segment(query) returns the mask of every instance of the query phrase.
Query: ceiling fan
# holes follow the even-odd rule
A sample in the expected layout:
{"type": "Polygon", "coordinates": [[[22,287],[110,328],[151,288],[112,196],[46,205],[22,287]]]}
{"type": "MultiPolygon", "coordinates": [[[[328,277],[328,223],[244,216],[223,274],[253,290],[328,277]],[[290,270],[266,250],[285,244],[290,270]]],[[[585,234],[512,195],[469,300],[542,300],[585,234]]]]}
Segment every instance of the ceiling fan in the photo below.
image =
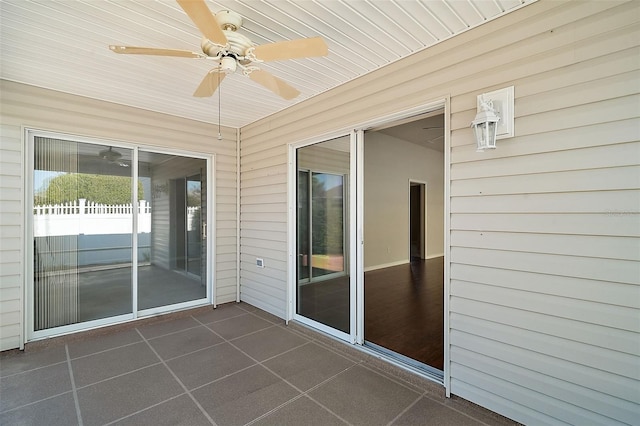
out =
{"type": "Polygon", "coordinates": [[[192,96],[205,97],[212,96],[225,76],[233,73],[238,69],[252,80],[287,100],[295,98],[301,93],[283,80],[260,68],[256,65],[262,62],[311,57],[328,55],[328,47],[321,37],[317,37],[278,42],[261,45],[255,45],[244,35],[235,31],[242,26],[242,16],[232,11],[225,9],[213,15],[203,0],[176,0],[203,35],[201,46],[202,53],[185,50],[127,46],[109,45],[111,51],[121,54],[134,54],[181,57],[214,60],[218,65],[207,73],[192,96]]]}
{"type": "Polygon", "coordinates": [[[120,152],[113,150],[113,147],[109,147],[108,149],[100,151],[98,154],[99,158],[109,163],[117,165],[121,167],[129,167],[129,164],[121,160],[122,155],[120,152]]]}

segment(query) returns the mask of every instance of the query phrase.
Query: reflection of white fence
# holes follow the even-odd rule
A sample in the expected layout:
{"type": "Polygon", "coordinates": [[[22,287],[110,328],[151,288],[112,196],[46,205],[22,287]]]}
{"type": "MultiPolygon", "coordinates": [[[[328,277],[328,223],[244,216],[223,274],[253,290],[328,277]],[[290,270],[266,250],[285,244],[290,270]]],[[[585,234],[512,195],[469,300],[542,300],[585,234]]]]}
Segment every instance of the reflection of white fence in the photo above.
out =
{"type": "MultiPolygon", "coordinates": [[[[132,227],[133,205],[107,205],[87,202],[84,198],[76,201],[58,205],[46,205],[34,206],[34,237],[70,235],[129,234],[133,231],[132,227]]],[[[138,204],[138,233],[151,233],[151,204],[145,200],[140,200],[138,204]]]]}
{"type": "MultiPolygon", "coordinates": [[[[34,237],[47,236],[77,235],[132,234],[133,204],[111,205],[98,204],[81,199],[73,202],[55,205],[44,205],[34,206],[34,237]]],[[[138,233],[151,233],[151,204],[145,200],[140,200],[138,204],[138,233]]],[[[187,231],[198,230],[200,221],[200,207],[187,207],[187,231]]]]}

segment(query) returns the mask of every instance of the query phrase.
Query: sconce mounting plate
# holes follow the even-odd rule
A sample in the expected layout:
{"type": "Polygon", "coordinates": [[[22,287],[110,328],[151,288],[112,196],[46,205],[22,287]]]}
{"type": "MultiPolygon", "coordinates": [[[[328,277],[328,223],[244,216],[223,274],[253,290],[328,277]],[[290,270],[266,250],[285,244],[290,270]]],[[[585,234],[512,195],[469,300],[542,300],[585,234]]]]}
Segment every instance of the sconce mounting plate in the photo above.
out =
{"type": "Polygon", "coordinates": [[[492,101],[495,112],[500,117],[500,121],[498,122],[496,139],[502,139],[514,137],[514,86],[510,86],[502,89],[484,93],[477,97],[477,111],[481,112],[481,101],[484,97],[485,101],[492,101]]]}

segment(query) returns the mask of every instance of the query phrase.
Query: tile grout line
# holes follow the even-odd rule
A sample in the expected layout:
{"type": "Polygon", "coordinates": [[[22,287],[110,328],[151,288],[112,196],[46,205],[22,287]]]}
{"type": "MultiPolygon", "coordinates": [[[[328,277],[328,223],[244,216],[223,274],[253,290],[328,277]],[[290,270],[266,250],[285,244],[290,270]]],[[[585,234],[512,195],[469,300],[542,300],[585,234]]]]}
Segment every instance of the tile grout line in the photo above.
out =
{"type": "Polygon", "coordinates": [[[97,381],[92,383],[77,387],[78,390],[80,390],[115,379],[125,376],[129,374],[144,370],[161,364],[161,362],[156,362],[151,364],[147,365],[128,371],[117,374],[97,381]]]}
{"type": "Polygon", "coordinates": [[[62,392],[58,394],[52,395],[48,397],[44,398],[34,401],[18,406],[2,411],[0,411],[0,414],[10,413],[10,412],[25,408],[45,401],[50,400],[57,397],[68,394],[74,392],[71,390],[63,392],[62,392]]]}
{"type": "MultiPolygon", "coordinates": [[[[262,363],[279,356],[283,354],[282,353],[266,359],[267,360],[259,361],[235,345],[233,342],[226,339],[211,329],[212,332],[220,337],[233,347],[242,353],[253,361],[260,366],[287,384],[300,393],[300,394],[280,405],[259,416],[247,423],[247,425],[251,424],[269,415],[282,407],[294,402],[304,395],[346,424],[351,424],[335,413],[331,410],[311,397],[307,392],[310,391],[303,391],[262,363]]],[[[304,343],[284,352],[287,353],[313,342],[308,339],[304,339],[308,341],[304,343]]],[[[342,373],[354,367],[352,366],[338,373],[322,382],[324,383],[342,373]]],[[[321,384],[319,384],[309,389],[312,390],[321,384]]],[[[196,321],[200,322],[197,318],[193,317],[196,321]]]]}
{"type": "Polygon", "coordinates": [[[75,380],[71,363],[71,360],[69,352],[68,346],[69,345],[65,344],[65,350],[70,379],[76,412],[78,423],[79,426],[83,426],[83,421],[76,387],[75,380]]]}
{"type": "Polygon", "coordinates": [[[376,374],[393,382],[409,390],[419,394],[424,391],[422,391],[419,386],[411,384],[412,383],[406,381],[391,374],[389,374],[381,370],[374,366],[367,365],[367,363],[363,361],[362,367],[370,371],[375,374],[376,374]]]}
{"type": "Polygon", "coordinates": [[[456,412],[469,418],[481,424],[486,426],[490,426],[491,425],[487,423],[463,411],[462,411],[455,407],[452,407],[448,406],[444,403],[433,397],[429,395],[427,391],[426,390],[422,396],[426,398],[445,407],[446,408],[456,412]]]}
{"type": "Polygon", "coordinates": [[[421,400],[424,395],[424,392],[423,394],[419,394],[415,400],[399,413],[390,421],[387,424],[387,426],[391,426],[396,421],[406,413],[421,400]]]}
{"type": "MultiPolygon", "coordinates": [[[[323,342],[320,338],[307,336],[304,332],[291,328],[287,325],[280,326],[292,333],[308,339],[322,347],[327,350],[345,359],[355,363],[362,363],[363,361],[357,357],[350,354],[343,353],[329,345],[323,342]],[[353,360],[357,358],[357,361],[353,360]]],[[[341,340],[335,340],[335,342],[347,345],[341,340]]],[[[319,333],[319,331],[315,330],[308,330],[315,333],[319,333]]],[[[324,338],[333,338],[323,335],[321,336],[324,338]]],[[[351,347],[348,344],[347,347],[351,347]]]]}
{"type": "Polygon", "coordinates": [[[73,358],[69,358],[72,360],[78,360],[89,357],[94,355],[101,354],[114,350],[120,349],[139,344],[144,343],[141,341],[136,341],[138,342],[133,342],[110,348],[101,350],[87,354],[78,356],[73,358]]]}
{"type": "Polygon", "coordinates": [[[205,327],[213,332],[217,335],[224,339],[225,341],[229,342],[243,338],[260,332],[271,328],[277,327],[276,325],[272,324],[268,326],[242,335],[231,339],[227,339],[223,337],[223,336],[216,332],[211,328],[206,325],[203,324],[205,327]]]}
{"type": "MultiPolygon", "coordinates": [[[[190,318],[196,320],[198,324],[194,326],[186,327],[186,328],[147,338],[147,340],[153,340],[164,337],[179,333],[190,330],[195,329],[203,325],[206,326],[209,324],[214,324],[225,321],[231,319],[237,318],[249,314],[248,312],[242,314],[236,315],[231,317],[213,321],[212,322],[204,323],[202,321],[198,320],[192,315],[182,318],[190,318]]],[[[148,325],[150,326],[157,325],[161,324],[165,322],[172,322],[172,320],[170,319],[168,320],[148,325]]],[[[138,328],[135,329],[137,332],[138,328]]],[[[137,334],[141,334],[140,332],[137,334]]]]}
{"type": "Polygon", "coordinates": [[[182,396],[186,395],[186,393],[183,393],[176,395],[165,400],[159,402],[150,406],[144,408],[135,412],[114,420],[103,425],[104,426],[108,426],[116,423],[128,418],[146,411],[178,398],[182,396]]]}
{"type": "MultiPolygon", "coordinates": [[[[292,387],[302,393],[247,423],[249,425],[254,423],[283,407],[305,396],[345,423],[351,424],[308,394],[323,385],[337,376],[359,365],[373,373],[391,381],[418,395],[415,400],[394,418],[389,424],[390,425],[417,403],[423,397],[428,397],[426,391],[421,393],[417,390],[418,387],[399,378],[385,373],[372,366],[367,365],[367,362],[363,360],[355,360],[327,345],[319,339],[310,337],[303,333],[296,330],[288,329],[286,325],[272,324],[308,341],[303,344],[290,349],[282,353],[273,356],[261,361],[255,359],[232,343],[234,340],[266,330],[273,327],[268,327],[228,340],[223,337],[196,318],[192,316],[192,318],[206,327],[225,341],[257,363],[226,376],[227,377],[257,365],[261,366],[292,387]],[[342,371],[322,381],[306,391],[303,391],[264,365],[263,363],[304,346],[310,344],[315,344],[353,363],[353,365],[342,371]]],[[[480,420],[456,409],[448,406],[439,401],[429,398],[448,408],[453,410],[483,424],[487,425],[480,420]]],[[[249,311],[245,311],[249,314],[266,321],[271,322],[266,319],[249,311]]],[[[198,389],[223,379],[223,377],[198,387],[198,389]]]]}
{"type": "Polygon", "coordinates": [[[206,350],[211,349],[224,343],[226,343],[223,341],[198,349],[179,355],[173,356],[175,357],[168,358],[164,361],[170,362],[168,361],[173,361],[180,358],[195,354],[206,350]]]}
{"type": "MultiPolygon", "coordinates": [[[[199,323],[199,324],[182,329],[155,336],[147,338],[136,328],[135,330],[139,332],[137,333],[142,336],[145,341],[148,340],[153,340],[169,336],[187,331],[195,329],[201,326],[202,324],[203,323],[199,323]]],[[[189,317],[193,319],[193,316],[189,317]]],[[[170,320],[166,322],[171,322],[170,320]]]]}
{"type": "MultiPolygon", "coordinates": [[[[373,373],[391,381],[417,394],[416,399],[390,422],[389,425],[403,414],[419,401],[424,394],[417,391],[415,387],[401,379],[385,374],[374,367],[368,366],[365,360],[353,360],[329,346],[324,344],[321,340],[308,336],[296,330],[287,329],[286,325],[274,324],[276,327],[281,328],[295,335],[310,340],[305,344],[291,349],[287,351],[264,360],[261,362],[256,360],[229,341],[229,343],[241,352],[248,356],[257,363],[301,393],[302,394],[286,402],[253,420],[246,425],[252,424],[283,407],[297,400],[302,396],[305,396],[347,424],[351,424],[341,417],[312,397],[309,393],[341,374],[359,365],[373,373]],[[263,364],[265,362],[306,345],[307,344],[315,344],[353,363],[353,365],[342,371],[324,380],[306,391],[301,390],[263,364]]],[[[269,321],[252,312],[247,312],[266,321],[269,321]]],[[[259,330],[248,334],[253,334],[263,330],[259,330]]],[[[197,322],[201,322],[195,318],[197,322]]],[[[241,337],[233,339],[235,340],[241,337]]]]}
{"type": "MultiPolygon", "coordinates": [[[[295,330],[288,330],[288,331],[307,338],[311,340],[311,342],[349,361],[362,366],[372,372],[388,379],[406,388],[415,392],[420,392],[420,387],[408,382],[401,378],[397,377],[391,373],[387,373],[374,366],[369,365],[369,362],[358,357],[343,353],[326,344],[320,339],[313,337],[308,337],[302,332],[295,330]]],[[[336,342],[344,344],[341,340],[336,342]]]]}
{"type": "Polygon", "coordinates": [[[21,371],[4,376],[0,376],[0,380],[5,380],[5,379],[24,374],[50,367],[63,364],[67,362],[66,358],[64,361],[55,362],[50,364],[45,365],[32,368],[27,370],[21,371]]]}
{"type": "Polygon", "coordinates": [[[179,378],[161,357],[158,353],[137,328],[135,329],[144,341],[153,352],[157,356],[161,363],[166,368],[187,394],[213,426],[217,426],[216,422],[214,421],[202,406],[191,393],[189,390],[179,378]]]}

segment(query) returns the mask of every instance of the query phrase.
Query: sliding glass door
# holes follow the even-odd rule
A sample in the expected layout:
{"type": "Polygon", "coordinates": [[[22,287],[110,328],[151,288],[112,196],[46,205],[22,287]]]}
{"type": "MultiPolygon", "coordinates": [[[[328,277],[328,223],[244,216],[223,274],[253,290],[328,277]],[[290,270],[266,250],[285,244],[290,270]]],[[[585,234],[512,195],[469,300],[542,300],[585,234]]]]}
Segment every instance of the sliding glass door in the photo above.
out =
{"type": "Polygon", "coordinates": [[[351,278],[348,272],[349,256],[349,240],[348,229],[349,207],[350,145],[350,137],[344,137],[297,149],[297,246],[296,314],[343,333],[351,333],[351,278]]]}
{"type": "Polygon", "coordinates": [[[116,146],[33,131],[29,133],[32,168],[32,214],[30,230],[33,240],[33,251],[30,256],[32,285],[29,293],[32,307],[32,337],[41,337],[206,303],[211,300],[210,280],[206,232],[208,208],[208,159],[191,156],[155,152],[134,147],[116,146]]]}

